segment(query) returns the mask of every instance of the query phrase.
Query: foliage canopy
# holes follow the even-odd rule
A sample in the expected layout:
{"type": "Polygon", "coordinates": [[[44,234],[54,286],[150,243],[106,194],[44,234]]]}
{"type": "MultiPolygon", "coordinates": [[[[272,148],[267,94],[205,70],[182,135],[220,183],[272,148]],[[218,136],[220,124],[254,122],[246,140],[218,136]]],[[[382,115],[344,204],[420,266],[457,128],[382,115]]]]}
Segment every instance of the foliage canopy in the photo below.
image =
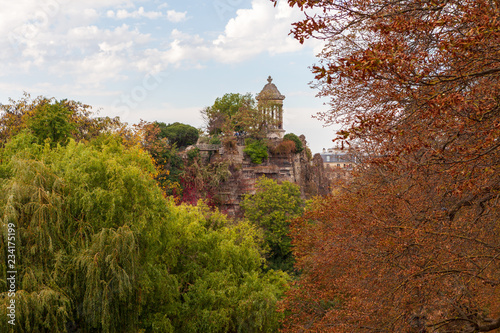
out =
{"type": "Polygon", "coordinates": [[[340,123],[343,127],[337,139],[355,142],[367,161],[358,178],[343,193],[327,199],[293,226],[297,266],[305,272],[283,305],[290,314],[286,322],[287,331],[308,331],[354,332],[362,330],[377,332],[486,332],[500,329],[500,302],[496,294],[500,281],[498,222],[500,109],[499,8],[497,2],[484,0],[466,1],[456,0],[424,1],[360,0],[308,1],[288,0],[289,4],[307,11],[314,9],[315,15],[295,24],[293,34],[302,42],[307,38],[316,37],[326,40],[320,64],[313,69],[320,95],[331,98],[330,110],[320,115],[327,124],[340,123]]]}
{"type": "Polygon", "coordinates": [[[118,118],[100,117],[96,117],[91,111],[91,107],[82,103],[68,100],[62,100],[58,101],[53,98],[48,98],[41,96],[33,99],[29,94],[25,93],[23,97],[17,101],[11,99],[9,104],[0,105],[0,144],[5,144],[7,140],[13,137],[21,131],[28,128],[36,137],[40,144],[49,138],[53,147],[58,143],[65,145],[70,137],[77,141],[85,140],[87,141],[103,133],[122,133],[130,139],[132,135],[131,131],[128,131],[118,118]]]}
{"type": "Polygon", "coordinates": [[[273,180],[262,177],[256,182],[256,193],[253,195],[246,195],[241,205],[244,211],[245,218],[259,227],[263,228],[265,241],[269,249],[268,262],[271,269],[279,269],[291,272],[293,267],[293,259],[291,249],[291,240],[289,234],[289,229],[290,221],[302,215],[305,202],[301,199],[300,186],[286,181],[280,184],[273,180]]]}
{"type": "Polygon", "coordinates": [[[294,142],[295,146],[295,152],[298,153],[302,152],[304,149],[303,144],[299,137],[296,134],[292,133],[288,133],[284,135],[284,140],[289,140],[294,142]]]}
{"type": "Polygon", "coordinates": [[[216,99],[213,105],[202,110],[201,113],[205,120],[208,132],[212,135],[217,135],[223,133],[232,136],[234,132],[254,134],[260,130],[258,119],[258,113],[255,106],[256,102],[251,94],[228,93],[223,96],[216,99]]]}
{"type": "Polygon", "coordinates": [[[196,207],[175,204],[163,196],[154,179],[156,170],[151,157],[137,145],[123,145],[120,137],[108,133],[98,136],[88,142],[69,140],[66,146],[41,144],[33,132],[26,129],[9,138],[0,152],[0,223],[1,227],[0,254],[0,314],[5,318],[8,311],[7,260],[8,224],[14,225],[16,232],[16,326],[11,327],[6,320],[0,321],[0,331],[31,332],[64,332],[68,329],[105,332],[223,332],[272,332],[278,329],[281,315],[275,311],[277,301],[287,288],[288,278],[283,272],[262,272],[261,237],[255,227],[247,223],[230,223],[225,216],[201,203],[196,207]]]}
{"type": "Polygon", "coordinates": [[[176,144],[179,148],[191,145],[196,143],[198,139],[199,135],[198,131],[195,127],[177,122],[167,125],[161,122],[155,122],[154,124],[159,127],[160,130],[158,134],[158,138],[167,138],[171,145],[176,144]]]}

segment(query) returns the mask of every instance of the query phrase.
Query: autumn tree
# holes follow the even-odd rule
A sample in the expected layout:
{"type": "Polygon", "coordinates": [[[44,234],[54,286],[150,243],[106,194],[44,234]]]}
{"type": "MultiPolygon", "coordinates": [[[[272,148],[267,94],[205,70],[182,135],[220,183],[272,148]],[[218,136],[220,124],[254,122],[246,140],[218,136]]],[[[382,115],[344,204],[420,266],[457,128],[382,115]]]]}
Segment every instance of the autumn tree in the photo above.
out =
{"type": "Polygon", "coordinates": [[[342,193],[325,200],[294,226],[294,239],[298,266],[304,273],[283,305],[291,313],[286,324],[289,331],[488,332],[500,328],[500,300],[495,296],[500,280],[500,258],[497,221],[500,175],[498,171],[500,114],[499,101],[499,7],[495,1],[393,1],[389,0],[305,1],[288,0],[289,4],[310,13],[304,20],[295,24],[293,34],[301,43],[307,38],[320,38],[326,42],[318,64],[313,69],[320,95],[331,98],[330,110],[319,116],[328,124],[336,123],[344,125],[337,138],[348,142],[356,140],[366,161],[359,178],[342,193]]]}
{"type": "Polygon", "coordinates": [[[289,133],[285,134],[283,139],[286,140],[288,140],[294,142],[295,148],[294,152],[297,153],[299,153],[303,151],[304,149],[303,144],[299,137],[296,134],[292,133],[289,133]]]}
{"type": "Polygon", "coordinates": [[[141,145],[152,157],[156,170],[154,177],[158,185],[162,190],[165,196],[173,196],[177,198],[182,197],[182,189],[180,181],[180,176],[183,172],[184,162],[182,158],[179,154],[179,150],[176,144],[171,144],[167,138],[161,135],[161,129],[157,122],[143,122],[138,125],[142,134],[141,145]]]}
{"type": "Polygon", "coordinates": [[[219,201],[216,194],[219,184],[227,180],[230,174],[227,161],[213,161],[207,164],[202,160],[197,148],[182,152],[177,148],[176,138],[185,143],[198,137],[198,131],[192,126],[176,123],[172,132],[166,132],[170,139],[165,136],[165,129],[172,130],[172,126],[161,126],[158,122],[148,123],[144,122],[140,125],[143,136],[142,147],[151,154],[156,168],[155,179],[165,195],[174,197],[178,203],[182,202],[196,205],[199,200],[203,199],[211,206],[216,206],[219,201]]]}
{"type": "Polygon", "coordinates": [[[201,199],[205,201],[212,207],[218,206],[221,202],[221,198],[217,195],[220,184],[228,180],[231,174],[229,170],[229,162],[222,160],[214,160],[208,163],[204,162],[201,158],[198,150],[192,150],[188,153],[188,157],[179,179],[183,189],[181,201],[195,205],[201,199]]]}

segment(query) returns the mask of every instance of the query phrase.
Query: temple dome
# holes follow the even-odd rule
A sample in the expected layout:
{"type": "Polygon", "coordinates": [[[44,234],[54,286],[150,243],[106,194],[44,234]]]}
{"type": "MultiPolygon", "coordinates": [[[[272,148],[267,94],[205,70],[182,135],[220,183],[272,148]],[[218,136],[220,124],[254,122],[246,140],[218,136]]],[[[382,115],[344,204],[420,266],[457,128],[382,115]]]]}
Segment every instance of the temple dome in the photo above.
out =
{"type": "Polygon", "coordinates": [[[275,84],[272,83],[272,79],[270,75],[267,80],[268,82],[264,87],[261,92],[257,95],[256,99],[259,100],[284,100],[285,96],[280,93],[275,84]]]}

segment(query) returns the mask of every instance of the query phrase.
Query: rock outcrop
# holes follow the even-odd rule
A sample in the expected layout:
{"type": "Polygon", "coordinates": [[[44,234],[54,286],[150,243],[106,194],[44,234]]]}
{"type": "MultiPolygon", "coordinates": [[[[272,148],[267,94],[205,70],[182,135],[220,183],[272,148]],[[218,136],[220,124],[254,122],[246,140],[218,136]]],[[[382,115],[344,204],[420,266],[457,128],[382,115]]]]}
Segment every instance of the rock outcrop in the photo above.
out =
{"type": "MultiPolygon", "coordinates": [[[[229,162],[230,177],[226,182],[221,183],[217,195],[221,211],[233,216],[241,216],[240,203],[246,194],[254,194],[256,182],[260,177],[266,177],[280,182],[287,181],[294,183],[300,186],[302,195],[305,199],[318,195],[325,195],[331,192],[330,181],[326,174],[321,156],[317,153],[312,159],[305,150],[297,154],[292,153],[285,155],[270,155],[269,158],[260,164],[253,164],[250,159],[243,151],[245,147],[244,145],[238,145],[236,149],[228,151],[223,148],[214,149],[210,155],[205,155],[207,163],[224,160],[229,162]]],[[[304,146],[306,146],[305,138],[301,136],[304,146]]]]}

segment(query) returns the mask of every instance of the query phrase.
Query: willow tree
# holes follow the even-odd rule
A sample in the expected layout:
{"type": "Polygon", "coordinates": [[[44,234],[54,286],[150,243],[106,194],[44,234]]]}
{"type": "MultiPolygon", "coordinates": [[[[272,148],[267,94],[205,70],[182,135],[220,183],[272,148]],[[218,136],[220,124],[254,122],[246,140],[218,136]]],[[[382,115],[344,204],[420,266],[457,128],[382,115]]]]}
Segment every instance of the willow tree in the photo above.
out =
{"type": "MultiPolygon", "coordinates": [[[[10,224],[15,226],[16,246],[17,291],[15,296],[17,308],[16,331],[65,332],[67,324],[87,329],[96,329],[106,332],[132,332],[137,325],[139,304],[139,233],[144,227],[148,218],[160,207],[161,193],[154,191],[154,182],[147,174],[155,171],[148,156],[137,149],[127,150],[112,138],[96,145],[77,144],[73,141],[64,148],[53,149],[36,144],[36,138],[24,132],[7,144],[2,152],[3,172],[1,205],[2,209],[2,226],[10,224]]],[[[2,276],[6,275],[5,261],[2,261],[2,276]]],[[[4,313],[9,300],[5,298],[2,307],[4,313]]],[[[4,237],[2,254],[6,253],[6,242],[4,237]]]]}

